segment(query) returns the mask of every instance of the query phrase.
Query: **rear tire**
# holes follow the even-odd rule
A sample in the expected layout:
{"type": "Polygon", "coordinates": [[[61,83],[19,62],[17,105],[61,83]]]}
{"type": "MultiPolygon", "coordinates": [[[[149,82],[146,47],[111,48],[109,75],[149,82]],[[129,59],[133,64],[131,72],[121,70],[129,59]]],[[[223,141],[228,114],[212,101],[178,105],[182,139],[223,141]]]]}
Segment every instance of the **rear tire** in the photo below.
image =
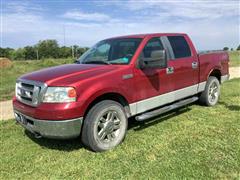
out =
{"type": "Polygon", "coordinates": [[[201,94],[199,100],[200,103],[207,106],[214,106],[218,102],[220,94],[220,85],[219,81],[216,77],[212,76],[211,75],[208,79],[205,89],[201,94]]]}
{"type": "Polygon", "coordinates": [[[92,150],[98,152],[109,150],[115,147],[120,144],[123,140],[125,136],[127,129],[128,123],[126,115],[124,109],[120,103],[110,100],[105,100],[98,103],[91,108],[86,117],[83,124],[82,133],[82,137],[81,137],[83,144],[92,150]]]}

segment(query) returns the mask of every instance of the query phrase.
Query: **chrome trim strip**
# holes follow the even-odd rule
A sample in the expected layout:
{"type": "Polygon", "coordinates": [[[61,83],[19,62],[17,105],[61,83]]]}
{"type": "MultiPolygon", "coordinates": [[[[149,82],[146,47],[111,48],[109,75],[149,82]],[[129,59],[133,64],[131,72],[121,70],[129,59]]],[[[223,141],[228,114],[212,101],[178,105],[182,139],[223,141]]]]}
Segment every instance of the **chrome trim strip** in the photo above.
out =
{"type": "Polygon", "coordinates": [[[137,103],[131,103],[130,105],[129,103],[130,113],[130,117],[135,115],[138,114],[137,111],[137,103]]]}
{"type": "Polygon", "coordinates": [[[57,139],[67,139],[76,137],[80,135],[82,125],[83,117],[78,118],[74,119],[64,120],[40,120],[26,115],[16,110],[14,110],[14,114],[17,122],[22,126],[29,131],[33,133],[37,133],[41,135],[43,137],[57,139]],[[24,123],[19,119],[19,114],[21,118],[29,119],[34,123],[32,124],[28,122],[24,123]]]}
{"type": "Polygon", "coordinates": [[[198,93],[204,91],[206,85],[206,81],[199,83],[198,86],[198,93]]]}
{"type": "Polygon", "coordinates": [[[229,80],[230,76],[228,73],[227,75],[225,75],[221,76],[221,83],[225,82],[225,81],[229,80]]]}
{"type": "Polygon", "coordinates": [[[181,99],[191,96],[203,91],[205,88],[206,82],[202,82],[202,83],[191,86],[174,91],[157,96],[146,99],[133,103],[129,104],[131,116],[150,110],[163,105],[174,102],[181,99]]]}
{"type": "Polygon", "coordinates": [[[124,80],[133,78],[135,76],[132,74],[126,74],[122,76],[122,80],[123,78],[124,80]]]}

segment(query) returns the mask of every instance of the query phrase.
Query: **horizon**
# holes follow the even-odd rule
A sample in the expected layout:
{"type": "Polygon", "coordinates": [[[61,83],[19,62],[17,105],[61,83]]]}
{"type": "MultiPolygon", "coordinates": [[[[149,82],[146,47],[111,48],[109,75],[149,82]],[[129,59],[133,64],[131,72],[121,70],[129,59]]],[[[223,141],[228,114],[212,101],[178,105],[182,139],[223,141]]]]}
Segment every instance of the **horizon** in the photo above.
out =
{"type": "Polygon", "coordinates": [[[236,49],[239,44],[239,1],[232,0],[227,2],[221,1],[199,1],[181,1],[173,0],[168,2],[160,1],[134,1],[130,0],[126,1],[49,1],[29,1],[25,0],[20,2],[15,1],[7,1],[1,0],[1,47],[18,48],[37,44],[40,40],[51,39],[57,40],[60,46],[66,46],[77,45],[81,47],[90,47],[100,40],[112,37],[133,34],[158,33],[165,33],[179,32],[188,34],[195,45],[197,50],[209,50],[220,49],[227,47],[236,49]]]}

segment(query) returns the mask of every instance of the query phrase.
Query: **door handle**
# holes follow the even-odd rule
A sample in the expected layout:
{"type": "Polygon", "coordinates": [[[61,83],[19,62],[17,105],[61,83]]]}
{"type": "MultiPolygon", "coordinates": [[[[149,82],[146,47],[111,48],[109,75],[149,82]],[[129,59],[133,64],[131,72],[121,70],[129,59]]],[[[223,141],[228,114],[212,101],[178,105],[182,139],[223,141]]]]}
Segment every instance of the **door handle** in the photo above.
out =
{"type": "Polygon", "coordinates": [[[166,73],[169,74],[175,73],[174,72],[174,67],[167,67],[166,69],[166,73]]]}
{"type": "Polygon", "coordinates": [[[198,62],[192,62],[192,68],[194,69],[198,68],[198,62]]]}

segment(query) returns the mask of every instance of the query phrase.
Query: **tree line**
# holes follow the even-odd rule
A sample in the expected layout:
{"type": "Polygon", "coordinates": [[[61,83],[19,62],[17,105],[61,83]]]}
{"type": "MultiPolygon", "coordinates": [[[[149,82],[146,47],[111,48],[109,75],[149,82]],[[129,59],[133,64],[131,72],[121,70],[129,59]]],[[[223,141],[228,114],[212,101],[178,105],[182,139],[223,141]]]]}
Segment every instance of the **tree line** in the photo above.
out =
{"type": "MultiPolygon", "coordinates": [[[[228,50],[233,51],[234,51],[234,48],[224,47],[223,50],[226,51],[230,51],[228,50]]],[[[236,49],[236,50],[240,50],[240,44],[236,49]]]]}
{"type": "Polygon", "coordinates": [[[64,46],[59,46],[58,42],[56,40],[48,39],[47,40],[43,40],[38,42],[36,45],[30,46],[26,46],[22,48],[15,49],[11,48],[4,48],[0,47],[0,57],[6,57],[12,60],[34,60],[50,58],[77,58],[81,56],[88,48],[86,47],[81,47],[77,45],[74,45],[70,47],[64,46]]]}
{"type": "MultiPolygon", "coordinates": [[[[31,60],[51,58],[77,58],[81,56],[88,48],[86,47],[81,47],[77,45],[74,45],[70,47],[64,46],[59,46],[58,42],[56,40],[48,39],[47,40],[43,40],[38,42],[36,45],[30,46],[26,46],[22,48],[15,49],[11,48],[4,48],[0,47],[0,57],[6,57],[12,60],[31,60]]],[[[224,47],[223,50],[227,51],[229,50],[233,51],[233,48],[229,49],[228,47],[224,47]]],[[[240,50],[240,45],[239,45],[236,50],[240,50]]]]}

